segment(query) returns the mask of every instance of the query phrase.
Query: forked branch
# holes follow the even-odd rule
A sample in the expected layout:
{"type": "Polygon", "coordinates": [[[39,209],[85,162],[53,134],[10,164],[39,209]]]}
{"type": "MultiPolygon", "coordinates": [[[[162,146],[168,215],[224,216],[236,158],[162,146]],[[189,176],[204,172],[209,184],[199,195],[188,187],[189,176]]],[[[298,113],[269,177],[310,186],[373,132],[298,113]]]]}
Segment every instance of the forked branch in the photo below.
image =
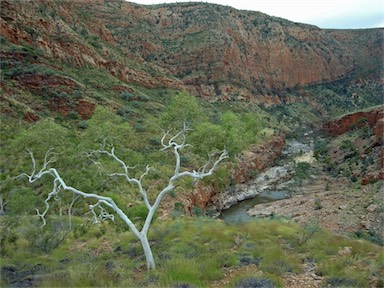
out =
{"type": "Polygon", "coordinates": [[[70,205],[70,211],[77,197],[91,198],[97,202],[89,205],[90,210],[93,216],[94,224],[107,219],[114,220],[114,211],[127,225],[140,241],[146,257],[148,269],[155,269],[155,264],[151,249],[147,238],[147,234],[154,215],[164,195],[174,189],[176,181],[180,178],[186,176],[196,179],[200,179],[212,175],[214,171],[221,162],[229,156],[226,150],[220,151],[209,155],[209,159],[201,168],[196,171],[181,171],[180,160],[180,150],[191,145],[186,143],[186,132],[189,130],[185,124],[183,129],[178,133],[167,141],[170,132],[165,132],[161,140],[162,150],[172,150],[175,158],[175,167],[173,175],[169,178],[167,186],[158,193],[153,204],[151,204],[142,183],[144,179],[152,169],[148,166],[138,179],[130,176],[129,172],[132,168],[125,163],[121,158],[116,155],[114,147],[109,145],[110,149],[106,149],[105,143],[97,150],[92,151],[88,155],[97,166],[102,167],[101,163],[93,159],[98,155],[105,155],[117,163],[122,171],[118,172],[110,173],[109,176],[114,176],[123,177],[128,183],[136,185],[138,192],[142,197],[148,212],[143,226],[140,231],[127,215],[116,204],[112,198],[93,193],[87,193],[67,185],[59,173],[55,168],[49,168],[50,164],[56,161],[56,155],[52,150],[48,150],[44,158],[44,162],[40,170],[37,169],[37,165],[33,153],[29,151],[32,162],[32,170],[31,174],[23,173],[17,177],[26,176],[31,184],[46,175],[50,175],[53,179],[53,186],[52,190],[47,196],[45,200],[45,209],[42,213],[36,208],[37,214],[43,221],[43,226],[46,225],[46,215],[50,208],[50,201],[59,197],[59,193],[63,191],[68,191],[73,193],[73,199],[70,205]],[[95,213],[97,209],[100,213],[95,213]]]}

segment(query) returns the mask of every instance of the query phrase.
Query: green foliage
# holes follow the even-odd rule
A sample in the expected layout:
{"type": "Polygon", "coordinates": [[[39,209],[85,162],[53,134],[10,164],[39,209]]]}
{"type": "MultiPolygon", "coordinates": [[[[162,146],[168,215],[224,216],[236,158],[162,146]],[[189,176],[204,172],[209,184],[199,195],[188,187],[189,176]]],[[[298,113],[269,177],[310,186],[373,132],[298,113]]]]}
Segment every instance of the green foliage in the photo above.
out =
{"type": "Polygon", "coordinates": [[[201,286],[204,282],[201,280],[206,277],[203,275],[205,271],[200,268],[201,263],[199,263],[196,259],[183,257],[177,257],[177,256],[167,261],[164,265],[164,269],[171,272],[166,274],[162,274],[162,276],[160,280],[161,286],[169,286],[173,284],[183,284],[196,285],[201,286]],[[187,265],[188,269],[184,269],[187,265]]]}
{"type": "Polygon", "coordinates": [[[384,246],[384,242],[381,234],[373,230],[367,231],[363,230],[359,230],[354,233],[355,238],[364,239],[371,242],[381,246],[384,246]]]}
{"type": "Polygon", "coordinates": [[[191,96],[187,92],[183,92],[174,96],[166,111],[162,116],[160,121],[164,128],[177,127],[182,127],[185,122],[189,127],[193,127],[198,124],[202,122],[206,121],[207,118],[202,107],[198,103],[195,97],[191,96]]]}
{"type": "MultiPolygon", "coordinates": [[[[78,140],[74,132],[54,122],[54,120],[48,118],[40,121],[35,124],[30,126],[26,129],[21,130],[20,133],[16,134],[13,139],[2,148],[2,155],[5,157],[0,161],[4,161],[2,165],[7,168],[6,169],[8,176],[16,176],[22,173],[30,173],[32,169],[31,160],[26,150],[33,152],[37,163],[37,168],[39,168],[43,161],[46,153],[51,149],[55,152],[65,154],[67,157],[57,157],[58,161],[54,164],[59,168],[68,167],[79,161],[77,144],[78,140]]],[[[21,183],[13,179],[8,179],[7,183],[3,183],[5,189],[14,189],[10,186],[21,183]]]]}
{"type": "Polygon", "coordinates": [[[25,232],[25,237],[29,240],[30,244],[30,249],[33,251],[37,250],[45,253],[49,253],[60,246],[65,240],[70,231],[67,220],[59,219],[51,219],[44,228],[41,227],[41,223],[37,222],[32,223],[25,232]]]}
{"type": "Polygon", "coordinates": [[[19,233],[18,232],[15,228],[19,226],[19,221],[21,217],[14,216],[12,217],[1,217],[0,220],[0,227],[2,232],[0,235],[0,248],[2,252],[2,254],[1,252],[2,257],[12,256],[14,249],[17,249],[17,242],[20,237],[19,233]]]}
{"type": "Polygon", "coordinates": [[[297,258],[284,252],[281,248],[276,247],[267,250],[263,255],[264,259],[261,263],[260,268],[264,271],[269,273],[283,275],[284,273],[291,272],[298,273],[300,270],[300,260],[297,258]]]}
{"type": "Polygon", "coordinates": [[[321,229],[320,228],[317,223],[313,222],[310,222],[304,226],[302,231],[300,231],[298,239],[298,243],[300,246],[307,242],[308,241],[313,237],[315,233],[320,232],[321,229]]]}
{"type": "Polygon", "coordinates": [[[258,137],[257,136],[261,129],[262,123],[260,118],[256,115],[248,113],[239,115],[229,111],[224,113],[221,119],[222,126],[224,127],[226,134],[226,141],[227,149],[234,154],[238,153],[257,141],[258,137]]]}
{"type": "Polygon", "coordinates": [[[309,171],[311,167],[310,163],[306,162],[300,162],[296,164],[295,169],[295,176],[301,179],[305,179],[309,177],[310,175],[309,171]]]}
{"type": "Polygon", "coordinates": [[[226,146],[226,134],[223,128],[219,125],[208,122],[205,122],[200,124],[195,128],[191,134],[191,143],[194,149],[194,151],[202,155],[206,155],[212,152],[215,148],[219,150],[223,150],[226,146]]]}
{"type": "Polygon", "coordinates": [[[294,169],[295,174],[294,175],[295,180],[298,182],[298,185],[302,185],[303,180],[308,179],[311,177],[311,167],[310,163],[306,162],[300,162],[295,165],[294,169]]]}
{"type": "Polygon", "coordinates": [[[229,187],[232,182],[233,178],[232,180],[231,168],[227,165],[225,166],[223,165],[219,167],[211,178],[212,178],[212,184],[218,192],[219,191],[220,191],[228,187],[229,187]]]}
{"type": "MultiPolygon", "coordinates": [[[[135,224],[135,226],[137,222],[137,225],[142,226],[144,223],[148,213],[148,208],[143,204],[139,204],[141,205],[135,205],[127,209],[127,215],[135,224]]],[[[156,220],[157,217],[157,213],[155,213],[154,218],[153,216],[152,222],[156,220]]]]}
{"type": "Polygon", "coordinates": [[[39,207],[42,201],[32,190],[31,188],[20,188],[18,189],[14,189],[9,192],[7,199],[7,211],[10,215],[19,216],[25,214],[31,214],[35,212],[36,207],[39,207]]]}
{"type": "Polygon", "coordinates": [[[221,122],[226,134],[226,140],[225,144],[230,154],[236,154],[241,151],[246,147],[246,143],[247,135],[246,127],[241,121],[240,117],[236,114],[234,112],[228,111],[221,117],[221,122]]]}
{"type": "Polygon", "coordinates": [[[134,99],[136,97],[133,94],[127,91],[124,91],[120,93],[120,98],[126,101],[129,101],[134,99]]]}
{"type": "Polygon", "coordinates": [[[318,199],[315,199],[314,204],[314,208],[315,210],[319,210],[323,208],[323,206],[320,199],[316,198],[318,199]]]}
{"type": "Polygon", "coordinates": [[[74,140],[74,133],[60,125],[55,123],[54,120],[48,118],[38,122],[38,123],[32,126],[28,129],[21,132],[13,141],[12,146],[18,149],[13,153],[21,153],[26,151],[26,149],[32,151],[37,159],[43,159],[45,154],[49,149],[53,149],[56,151],[67,151],[72,140],[74,140]]]}
{"type": "Polygon", "coordinates": [[[99,148],[94,145],[99,145],[105,142],[105,143],[114,145],[117,149],[121,148],[126,145],[132,147],[136,145],[136,141],[133,129],[130,127],[129,123],[125,122],[117,115],[108,109],[102,107],[98,107],[95,111],[91,119],[87,123],[87,127],[85,132],[83,136],[84,141],[82,141],[83,148],[99,148]]]}
{"type": "Polygon", "coordinates": [[[344,139],[341,144],[340,147],[341,149],[345,150],[354,151],[355,147],[351,140],[349,139],[344,139]]]}
{"type": "Polygon", "coordinates": [[[51,69],[46,66],[37,64],[31,64],[33,65],[20,66],[12,68],[7,71],[6,72],[4,76],[7,78],[15,78],[15,77],[24,75],[29,74],[35,74],[49,76],[56,74],[55,70],[51,69]]]}
{"type": "Polygon", "coordinates": [[[221,115],[214,115],[214,123],[209,121],[207,116],[209,113],[194,97],[186,93],[181,93],[173,97],[165,112],[162,114],[160,123],[164,127],[180,127],[185,123],[193,130],[190,134],[190,143],[192,144],[194,153],[204,156],[216,149],[218,150],[227,149],[232,157],[252,144],[257,142],[263,123],[262,119],[259,115],[251,113],[237,113],[228,111],[221,115]]]}

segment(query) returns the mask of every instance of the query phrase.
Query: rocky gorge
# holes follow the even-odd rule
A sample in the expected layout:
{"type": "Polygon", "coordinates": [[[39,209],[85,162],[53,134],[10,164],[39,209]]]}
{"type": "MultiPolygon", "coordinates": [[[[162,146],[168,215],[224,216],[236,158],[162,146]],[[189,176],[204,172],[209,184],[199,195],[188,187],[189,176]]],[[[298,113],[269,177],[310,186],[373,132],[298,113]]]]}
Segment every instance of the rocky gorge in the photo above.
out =
{"type": "Polygon", "coordinates": [[[285,160],[280,161],[279,165],[266,167],[259,172],[255,178],[245,183],[237,184],[227,190],[220,192],[212,198],[212,206],[219,211],[225,210],[235,205],[244,200],[250,199],[264,192],[273,191],[279,191],[283,193],[284,197],[281,198],[289,198],[292,191],[292,186],[295,184],[292,178],[295,174],[294,167],[298,163],[308,162],[312,164],[315,160],[313,156],[313,142],[305,143],[299,142],[296,140],[289,140],[286,144],[278,156],[279,157],[284,157],[285,160]]]}
{"type": "MultiPolygon", "coordinates": [[[[361,150],[362,157],[367,157],[367,155],[373,153],[377,159],[372,169],[364,175],[356,174],[362,177],[361,183],[364,185],[370,180],[383,180],[383,152],[382,139],[383,131],[382,124],[383,120],[382,115],[382,106],[380,106],[364,112],[351,113],[341,117],[325,122],[317,133],[309,130],[302,139],[293,139],[287,140],[284,134],[274,135],[268,140],[257,145],[253,145],[248,151],[245,151],[237,157],[237,163],[233,171],[233,184],[227,189],[223,191],[217,191],[212,187],[196,187],[194,191],[188,196],[187,207],[197,206],[203,209],[212,209],[218,211],[224,210],[236,204],[241,201],[255,197],[264,191],[273,190],[292,190],[292,182],[288,181],[294,176],[294,166],[298,163],[303,162],[314,163],[316,160],[313,155],[314,145],[314,139],[321,137],[331,137],[335,138],[347,132],[366,127],[367,124],[373,132],[369,139],[365,139],[369,143],[370,147],[361,150]],[[277,158],[281,158],[286,159],[283,165],[275,166],[273,164],[277,158]],[[324,136],[320,136],[323,132],[324,136]]],[[[322,182],[327,183],[324,179],[322,182]]],[[[357,171],[353,173],[361,173],[357,171]]]]}
{"type": "MultiPolygon", "coordinates": [[[[256,178],[244,184],[238,184],[214,197],[214,202],[219,209],[224,211],[231,206],[235,207],[241,201],[255,197],[265,191],[280,191],[285,192],[277,199],[272,197],[269,203],[260,203],[249,209],[249,205],[239,205],[239,209],[245,209],[250,216],[257,217],[287,217],[304,225],[317,225],[333,232],[341,234],[371,233],[383,241],[384,213],[381,200],[384,192],[380,183],[383,179],[382,150],[382,139],[377,137],[376,131],[369,138],[364,147],[372,147],[361,151],[363,159],[376,156],[376,160],[367,176],[362,175],[359,169],[355,170],[355,175],[359,175],[361,188],[355,185],[348,177],[342,176],[336,178],[328,173],[323,162],[313,158],[313,140],[307,140],[305,144],[295,140],[288,141],[280,154],[287,160],[279,162],[280,166],[272,166],[260,172],[256,178]],[[295,182],[295,175],[294,166],[301,162],[306,162],[311,164],[306,172],[308,176],[303,183],[295,182]],[[378,175],[369,182],[374,183],[373,179],[380,181],[374,185],[368,185],[366,178],[373,174],[378,175]],[[377,144],[381,148],[377,150],[377,144]]],[[[329,148],[332,152],[332,145],[338,145],[338,137],[357,129],[356,125],[369,119],[369,115],[379,115],[383,107],[378,107],[368,111],[354,113],[329,121],[323,125],[325,134],[333,135],[329,148]],[[348,127],[344,131],[341,127],[348,127]]],[[[381,128],[382,117],[373,117],[374,121],[368,121],[373,132],[381,128]]],[[[231,215],[235,213],[236,209],[231,208],[231,215]]],[[[382,128],[379,134],[383,135],[382,128]]]]}

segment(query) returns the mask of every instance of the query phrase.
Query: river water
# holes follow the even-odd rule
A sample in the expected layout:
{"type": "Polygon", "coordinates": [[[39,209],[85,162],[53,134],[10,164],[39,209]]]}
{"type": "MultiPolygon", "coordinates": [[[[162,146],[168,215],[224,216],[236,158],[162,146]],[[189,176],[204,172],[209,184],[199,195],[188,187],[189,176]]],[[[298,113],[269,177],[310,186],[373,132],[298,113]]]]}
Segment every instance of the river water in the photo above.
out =
{"type": "MultiPolygon", "coordinates": [[[[219,218],[223,220],[228,224],[237,224],[246,222],[254,219],[253,217],[248,215],[247,211],[255,206],[255,205],[285,199],[289,193],[284,187],[278,187],[283,191],[268,191],[274,189],[272,184],[286,178],[290,174],[289,172],[288,166],[274,166],[261,173],[254,181],[247,186],[249,190],[245,189],[241,194],[248,196],[243,198],[249,198],[248,194],[254,190],[257,195],[247,200],[240,201],[236,204],[226,209],[222,210],[219,218]]],[[[314,161],[313,154],[313,143],[307,144],[294,140],[286,142],[286,146],[282,154],[286,156],[295,157],[289,161],[291,161],[290,165],[295,162],[310,162],[314,161]]],[[[244,190],[242,186],[240,190],[244,190]]]]}
{"type": "Polygon", "coordinates": [[[250,199],[242,201],[235,205],[225,210],[221,211],[219,218],[223,220],[228,224],[238,224],[247,222],[255,218],[248,215],[247,210],[248,210],[258,204],[276,201],[278,200],[285,199],[287,196],[288,191],[265,191],[250,199]]]}

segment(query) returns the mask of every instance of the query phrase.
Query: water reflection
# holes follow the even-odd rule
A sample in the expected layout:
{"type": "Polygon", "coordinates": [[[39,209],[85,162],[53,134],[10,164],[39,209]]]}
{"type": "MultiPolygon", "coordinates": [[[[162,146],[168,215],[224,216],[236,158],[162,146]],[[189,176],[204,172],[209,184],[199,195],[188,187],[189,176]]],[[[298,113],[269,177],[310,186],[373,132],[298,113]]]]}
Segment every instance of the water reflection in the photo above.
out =
{"type": "Polygon", "coordinates": [[[246,210],[248,210],[257,204],[272,202],[278,200],[285,199],[288,191],[265,191],[260,194],[250,199],[242,201],[235,205],[229,208],[222,211],[220,215],[220,219],[224,220],[228,224],[237,224],[246,222],[252,220],[254,217],[248,215],[246,210]]]}

